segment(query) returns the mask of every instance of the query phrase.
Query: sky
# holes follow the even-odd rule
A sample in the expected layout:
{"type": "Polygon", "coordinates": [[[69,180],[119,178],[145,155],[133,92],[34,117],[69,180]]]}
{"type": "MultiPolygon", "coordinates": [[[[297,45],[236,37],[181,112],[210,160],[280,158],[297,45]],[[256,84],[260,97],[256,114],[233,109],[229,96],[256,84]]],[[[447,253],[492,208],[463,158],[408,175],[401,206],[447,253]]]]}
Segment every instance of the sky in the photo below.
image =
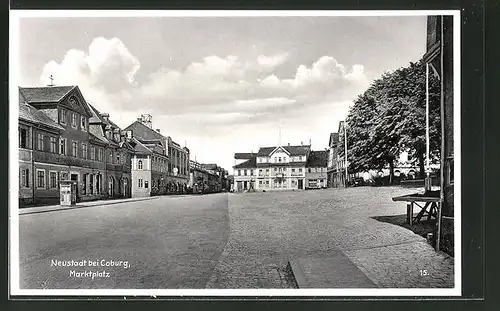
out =
{"type": "Polygon", "coordinates": [[[123,128],[135,121],[142,114],[151,114],[154,128],[191,150],[191,159],[204,163],[215,163],[232,172],[235,152],[255,152],[261,147],[311,142],[313,150],[323,150],[327,147],[330,133],[337,131],[339,122],[345,118],[354,99],[384,73],[419,60],[425,52],[426,28],[426,16],[384,17],[187,17],[41,18],[21,17],[19,33],[20,86],[43,86],[50,83],[49,76],[54,76],[54,85],[78,85],[84,97],[100,111],[109,113],[111,120],[123,128]]]}

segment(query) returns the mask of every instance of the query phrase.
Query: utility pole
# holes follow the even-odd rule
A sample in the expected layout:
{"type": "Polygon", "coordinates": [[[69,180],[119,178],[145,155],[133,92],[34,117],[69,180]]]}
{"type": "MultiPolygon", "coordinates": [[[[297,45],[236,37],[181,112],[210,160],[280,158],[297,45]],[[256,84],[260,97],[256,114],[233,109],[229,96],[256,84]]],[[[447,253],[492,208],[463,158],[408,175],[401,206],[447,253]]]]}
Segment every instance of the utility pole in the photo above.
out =
{"type": "Polygon", "coordinates": [[[425,189],[426,191],[430,191],[432,186],[430,176],[430,150],[429,121],[429,65],[430,64],[426,63],[426,170],[425,189]]]}
{"type": "Polygon", "coordinates": [[[344,131],[345,149],[345,162],[344,160],[346,177],[345,180],[345,185],[347,188],[348,184],[348,170],[347,153],[347,124],[345,120],[344,123],[344,131]]]}

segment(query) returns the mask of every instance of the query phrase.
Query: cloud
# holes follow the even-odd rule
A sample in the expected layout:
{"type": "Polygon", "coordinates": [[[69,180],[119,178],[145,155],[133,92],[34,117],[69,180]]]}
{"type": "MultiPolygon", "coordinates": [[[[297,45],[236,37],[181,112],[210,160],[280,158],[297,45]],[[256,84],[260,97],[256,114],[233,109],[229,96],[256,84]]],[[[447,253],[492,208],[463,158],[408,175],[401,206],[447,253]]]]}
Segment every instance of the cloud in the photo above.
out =
{"type": "Polygon", "coordinates": [[[275,67],[280,65],[286,62],[288,58],[289,54],[287,53],[280,53],[282,54],[277,54],[273,56],[267,57],[269,56],[262,55],[258,56],[257,61],[259,65],[266,67],[275,67]]]}
{"type": "MultiPolygon", "coordinates": [[[[202,134],[222,133],[232,126],[272,124],[289,120],[307,122],[309,117],[312,121],[316,115],[324,115],[333,107],[343,114],[345,109],[331,103],[345,103],[351,100],[366,88],[368,82],[362,65],[345,66],[333,57],[327,55],[321,56],[311,64],[290,64],[288,53],[279,53],[268,55],[260,55],[252,59],[243,59],[235,55],[220,56],[212,55],[193,61],[183,68],[173,68],[161,67],[150,73],[142,72],[140,83],[136,77],[141,67],[139,59],[132,54],[121,40],[117,38],[108,39],[100,37],[93,40],[87,51],[73,50],[68,51],[61,62],[51,61],[46,64],[41,75],[41,81],[46,85],[48,76],[54,75],[56,84],[77,84],[82,90],[83,95],[101,111],[120,114],[112,117],[115,121],[121,116],[131,116],[147,112],[153,114],[155,119],[171,128],[176,128],[181,132],[200,132],[192,127],[204,130],[202,134]],[[279,66],[287,67],[294,74],[286,77],[281,76],[275,69],[279,66]]],[[[134,121],[129,119],[117,124],[125,126],[134,121]]]]}

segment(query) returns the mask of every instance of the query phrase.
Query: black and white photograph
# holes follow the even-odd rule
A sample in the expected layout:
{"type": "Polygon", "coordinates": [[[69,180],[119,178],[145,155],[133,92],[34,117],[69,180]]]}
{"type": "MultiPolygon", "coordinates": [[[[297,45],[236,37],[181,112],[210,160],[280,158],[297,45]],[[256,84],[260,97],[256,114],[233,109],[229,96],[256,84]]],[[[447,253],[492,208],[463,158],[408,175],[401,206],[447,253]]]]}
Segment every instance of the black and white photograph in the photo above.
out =
{"type": "Polygon", "coordinates": [[[37,296],[93,295],[214,296],[460,296],[461,289],[460,94],[460,54],[460,11],[61,11],[14,10],[10,12],[9,177],[10,295],[37,296]]]}

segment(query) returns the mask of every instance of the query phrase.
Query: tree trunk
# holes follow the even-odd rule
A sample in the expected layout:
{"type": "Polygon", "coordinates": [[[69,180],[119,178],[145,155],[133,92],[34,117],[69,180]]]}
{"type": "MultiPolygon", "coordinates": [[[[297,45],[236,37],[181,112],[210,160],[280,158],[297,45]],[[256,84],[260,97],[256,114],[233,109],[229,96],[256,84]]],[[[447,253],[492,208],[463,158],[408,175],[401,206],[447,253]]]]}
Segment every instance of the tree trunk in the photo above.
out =
{"type": "Polygon", "coordinates": [[[418,156],[419,166],[419,174],[420,178],[424,178],[425,176],[425,164],[424,154],[423,152],[419,152],[418,156]]]}
{"type": "Polygon", "coordinates": [[[389,162],[390,175],[389,176],[389,184],[392,185],[393,185],[394,175],[394,159],[390,159],[389,162]]]}

